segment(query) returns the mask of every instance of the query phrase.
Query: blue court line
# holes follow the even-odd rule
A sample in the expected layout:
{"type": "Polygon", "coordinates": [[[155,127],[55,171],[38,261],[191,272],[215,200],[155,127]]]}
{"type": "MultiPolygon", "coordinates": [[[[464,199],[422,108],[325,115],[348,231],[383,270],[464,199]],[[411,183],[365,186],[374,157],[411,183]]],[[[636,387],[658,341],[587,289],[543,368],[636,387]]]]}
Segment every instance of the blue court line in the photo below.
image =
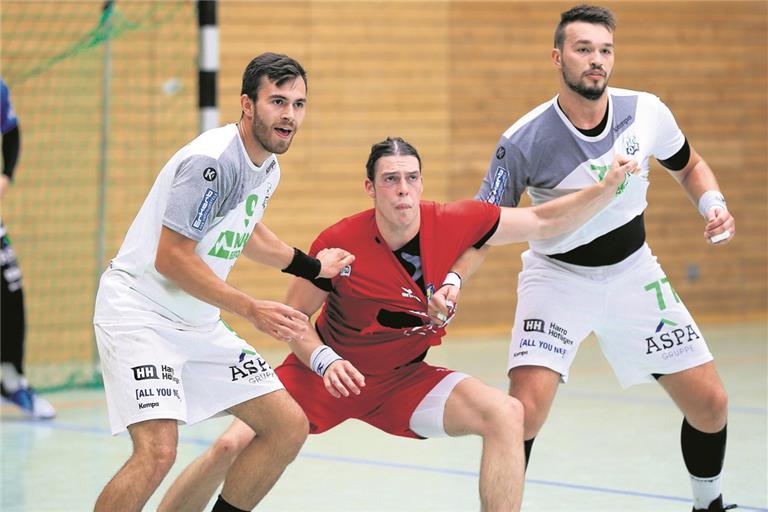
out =
{"type": "MultiPolygon", "coordinates": [[[[479,477],[479,471],[473,471],[394,462],[324,454],[302,450],[299,454],[299,458],[318,460],[348,464],[412,470],[436,474],[445,474],[475,478],[479,477]]],[[[626,490],[536,479],[526,479],[526,485],[538,485],[626,496],[630,496],[676,502],[690,503],[690,498],[655,494],[626,490]]],[[[37,427],[95,434],[109,436],[110,432],[106,428],[82,426],[51,421],[22,420],[19,421],[37,427]]],[[[192,438],[183,436],[179,438],[180,444],[191,444],[208,447],[214,440],[202,438],[192,438]]],[[[739,504],[738,510],[762,512],[768,512],[768,509],[759,507],[739,504]]]]}

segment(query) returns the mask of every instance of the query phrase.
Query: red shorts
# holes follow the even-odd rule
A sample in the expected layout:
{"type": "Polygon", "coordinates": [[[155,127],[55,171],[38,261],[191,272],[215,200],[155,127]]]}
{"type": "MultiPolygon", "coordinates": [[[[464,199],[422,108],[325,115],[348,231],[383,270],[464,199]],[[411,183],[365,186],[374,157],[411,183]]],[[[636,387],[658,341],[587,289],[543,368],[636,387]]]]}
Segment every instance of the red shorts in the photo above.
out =
{"type": "Polygon", "coordinates": [[[324,387],[323,379],[305,365],[292,353],[285,360],[275,371],[286,389],[302,408],[307,416],[310,424],[310,433],[315,434],[322,433],[351,418],[360,420],[393,435],[421,439],[423,438],[409,429],[410,419],[415,409],[426,395],[444,378],[454,371],[445,368],[432,366],[424,362],[413,363],[394,370],[386,374],[366,376],[365,385],[361,390],[361,394],[338,398],[333,397],[324,387]]]}

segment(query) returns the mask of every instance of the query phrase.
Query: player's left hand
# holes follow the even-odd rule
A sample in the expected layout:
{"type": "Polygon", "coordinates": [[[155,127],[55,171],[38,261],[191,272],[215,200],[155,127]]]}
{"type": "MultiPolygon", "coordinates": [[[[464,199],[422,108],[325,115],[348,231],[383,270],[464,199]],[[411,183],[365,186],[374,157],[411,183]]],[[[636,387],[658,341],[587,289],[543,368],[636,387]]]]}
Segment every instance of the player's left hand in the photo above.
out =
{"type": "Polygon", "coordinates": [[[460,287],[452,285],[443,285],[436,291],[431,296],[428,303],[428,315],[432,324],[438,327],[442,327],[452,320],[456,310],[460,293],[460,287]]]}
{"type": "Polygon", "coordinates": [[[321,269],[318,277],[325,278],[331,278],[336,276],[345,266],[350,265],[354,262],[355,256],[345,250],[337,248],[327,248],[318,252],[316,256],[321,263],[321,269]]]}
{"type": "Polygon", "coordinates": [[[360,388],[365,386],[365,378],[348,360],[340,359],[330,364],[323,375],[324,386],[329,393],[336,398],[347,397],[352,393],[358,396],[361,392],[360,388]]]}
{"type": "Polygon", "coordinates": [[[731,214],[726,210],[716,207],[709,209],[706,215],[707,224],[705,225],[704,237],[707,242],[712,245],[722,245],[729,242],[735,235],[735,220],[731,214]]]}

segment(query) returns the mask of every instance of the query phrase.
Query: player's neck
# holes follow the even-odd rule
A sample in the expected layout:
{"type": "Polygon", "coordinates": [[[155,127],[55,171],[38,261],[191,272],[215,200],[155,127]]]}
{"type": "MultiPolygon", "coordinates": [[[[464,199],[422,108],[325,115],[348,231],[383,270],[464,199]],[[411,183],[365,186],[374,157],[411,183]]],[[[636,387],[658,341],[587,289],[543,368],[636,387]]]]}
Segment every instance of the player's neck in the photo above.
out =
{"type": "Polygon", "coordinates": [[[608,95],[606,90],[600,98],[596,100],[589,100],[578,94],[566,87],[561,90],[557,100],[558,104],[565,115],[576,128],[587,130],[591,129],[601,123],[608,107],[608,95]]]}
{"type": "Polygon", "coordinates": [[[259,168],[272,153],[268,151],[256,141],[245,118],[241,118],[237,124],[238,131],[242,142],[249,157],[253,164],[259,168]]]}
{"type": "Polygon", "coordinates": [[[391,251],[398,250],[415,237],[420,228],[420,212],[418,212],[413,222],[408,225],[393,224],[389,222],[376,211],[376,222],[379,232],[391,251]]]}

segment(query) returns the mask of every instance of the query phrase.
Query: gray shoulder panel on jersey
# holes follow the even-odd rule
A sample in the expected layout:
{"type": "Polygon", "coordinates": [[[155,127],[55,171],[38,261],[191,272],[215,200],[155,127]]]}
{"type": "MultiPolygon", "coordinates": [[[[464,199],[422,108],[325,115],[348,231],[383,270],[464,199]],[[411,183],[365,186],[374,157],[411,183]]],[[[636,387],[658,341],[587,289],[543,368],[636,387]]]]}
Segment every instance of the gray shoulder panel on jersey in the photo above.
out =
{"type": "Polygon", "coordinates": [[[583,163],[591,159],[595,159],[609,152],[618,137],[631,126],[636,117],[638,95],[611,95],[611,104],[614,111],[609,118],[609,125],[601,135],[594,137],[583,136],[574,127],[566,125],[554,101],[538,115],[528,122],[507,131],[498,147],[495,155],[477,198],[503,205],[516,205],[525,187],[529,186],[547,189],[554,188],[583,163]],[[502,193],[497,188],[503,180],[505,188],[502,193]],[[505,172],[510,176],[503,176],[505,172]]]}

